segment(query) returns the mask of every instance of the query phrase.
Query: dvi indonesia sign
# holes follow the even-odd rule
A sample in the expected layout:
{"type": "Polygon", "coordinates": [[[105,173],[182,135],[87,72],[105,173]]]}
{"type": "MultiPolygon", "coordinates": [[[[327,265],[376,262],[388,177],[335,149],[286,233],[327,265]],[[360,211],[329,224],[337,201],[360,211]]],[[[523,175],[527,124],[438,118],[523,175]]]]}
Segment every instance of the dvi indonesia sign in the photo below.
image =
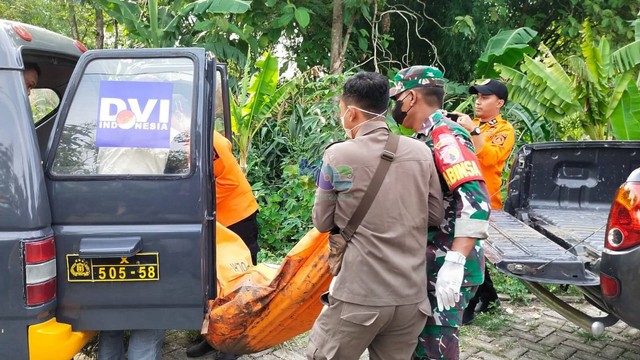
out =
{"type": "Polygon", "coordinates": [[[110,81],[102,80],[100,84],[96,138],[96,147],[163,148],[170,148],[170,128],[172,89],[172,84],[168,82],[122,81],[110,81]]]}

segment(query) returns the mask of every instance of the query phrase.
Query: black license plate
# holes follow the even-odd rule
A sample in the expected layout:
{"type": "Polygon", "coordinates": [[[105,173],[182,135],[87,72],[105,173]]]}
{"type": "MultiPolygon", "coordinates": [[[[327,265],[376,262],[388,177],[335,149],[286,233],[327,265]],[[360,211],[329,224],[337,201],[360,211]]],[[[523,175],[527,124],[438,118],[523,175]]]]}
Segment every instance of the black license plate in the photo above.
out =
{"type": "Polygon", "coordinates": [[[92,259],[82,258],[77,254],[66,254],[67,266],[67,272],[68,282],[108,282],[131,281],[155,281],[159,280],[159,253],[140,253],[131,257],[113,258],[94,258],[92,259]]]}

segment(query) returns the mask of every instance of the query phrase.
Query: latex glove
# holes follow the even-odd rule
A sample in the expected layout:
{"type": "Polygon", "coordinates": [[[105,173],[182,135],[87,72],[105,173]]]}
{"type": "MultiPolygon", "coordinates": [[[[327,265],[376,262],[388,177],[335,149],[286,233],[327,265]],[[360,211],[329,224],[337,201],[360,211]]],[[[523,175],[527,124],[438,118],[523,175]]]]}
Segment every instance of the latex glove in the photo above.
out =
{"type": "Polygon", "coordinates": [[[448,310],[455,306],[456,302],[458,302],[460,297],[460,291],[464,276],[464,266],[466,259],[463,255],[455,251],[448,251],[445,257],[445,261],[437,274],[435,289],[437,301],[437,306],[439,311],[448,310]]]}

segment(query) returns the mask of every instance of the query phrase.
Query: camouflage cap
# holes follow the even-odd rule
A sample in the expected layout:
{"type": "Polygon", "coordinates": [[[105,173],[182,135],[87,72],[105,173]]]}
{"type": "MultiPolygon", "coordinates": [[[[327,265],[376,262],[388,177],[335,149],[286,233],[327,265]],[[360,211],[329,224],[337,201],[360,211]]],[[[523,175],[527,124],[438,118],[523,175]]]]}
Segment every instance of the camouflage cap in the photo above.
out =
{"type": "Polygon", "coordinates": [[[435,67],[429,66],[418,65],[400,70],[395,76],[393,81],[394,85],[389,91],[389,95],[391,98],[395,98],[404,91],[423,86],[430,87],[444,87],[444,80],[442,71],[435,67]]]}

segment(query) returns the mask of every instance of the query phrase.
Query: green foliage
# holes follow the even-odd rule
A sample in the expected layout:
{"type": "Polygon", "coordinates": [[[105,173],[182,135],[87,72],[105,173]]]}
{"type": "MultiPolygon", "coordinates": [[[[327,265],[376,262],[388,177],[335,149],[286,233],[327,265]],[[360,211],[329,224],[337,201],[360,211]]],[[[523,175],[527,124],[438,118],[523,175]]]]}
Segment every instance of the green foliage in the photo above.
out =
{"type": "Polygon", "coordinates": [[[315,191],[315,175],[321,164],[321,158],[325,147],[333,141],[345,138],[341,128],[335,119],[338,114],[335,95],[345,79],[342,75],[326,76],[320,79],[314,79],[306,72],[297,79],[298,91],[292,92],[283,104],[282,117],[278,120],[264,123],[255,136],[249,153],[247,177],[253,188],[260,206],[259,214],[261,247],[266,250],[265,258],[281,258],[312,227],[311,212],[315,191]]]}
{"type": "MultiPolygon", "coordinates": [[[[640,3],[636,1],[596,0],[577,0],[551,2],[546,10],[553,14],[557,14],[556,17],[549,16],[543,12],[537,12],[535,16],[541,18],[545,17],[548,19],[541,24],[545,27],[534,27],[543,31],[541,38],[555,54],[570,55],[580,50],[580,44],[574,40],[583,29],[582,25],[588,18],[593,25],[593,35],[595,39],[606,35],[614,48],[619,47],[632,41],[634,37],[633,29],[630,25],[640,10],[640,3]]],[[[545,10],[538,7],[533,7],[533,11],[545,10]]]]}
{"type": "MultiPolygon", "coordinates": [[[[4,19],[17,21],[41,27],[72,38],[69,13],[69,6],[73,6],[74,11],[79,32],[79,40],[89,48],[95,48],[95,40],[94,36],[96,31],[95,9],[92,3],[86,1],[72,0],[12,0],[8,1],[0,1],[0,19],[4,19]]],[[[105,19],[105,23],[111,20],[112,19],[105,19]]],[[[111,44],[114,39],[110,39],[111,44]]]]}
{"type": "MultiPolygon", "coordinates": [[[[616,61],[610,50],[609,42],[604,36],[596,44],[590,24],[585,22],[582,29],[581,56],[569,56],[564,67],[544,44],[539,44],[539,57],[533,58],[525,55],[519,71],[503,64],[496,64],[495,68],[504,77],[510,80],[510,99],[547,119],[557,122],[566,128],[578,123],[584,133],[591,139],[605,139],[609,137],[608,130],[618,139],[625,140],[638,139],[639,131],[635,130],[640,120],[637,109],[640,105],[637,87],[632,81],[637,66],[640,62],[640,52],[636,60],[631,51],[624,51],[627,61],[625,66],[612,67],[616,61]],[[622,72],[618,69],[627,69],[622,72]]],[[[614,54],[621,54],[618,50],[614,54]]]]}
{"type": "Polygon", "coordinates": [[[539,41],[536,31],[526,27],[513,30],[506,30],[502,31],[489,40],[484,51],[476,63],[475,72],[476,78],[496,78],[498,74],[493,67],[493,63],[499,63],[510,67],[514,66],[522,60],[525,54],[531,56],[535,53],[535,49],[528,45],[532,42],[539,41]]]}
{"type": "MultiPolygon", "coordinates": [[[[636,39],[635,41],[621,48],[615,52],[611,56],[611,61],[615,67],[616,71],[622,73],[631,70],[637,66],[640,62],[640,39],[636,39]]],[[[637,34],[637,37],[640,37],[640,30],[638,27],[636,30],[637,34]]],[[[640,20],[635,20],[639,23],[640,23],[640,20]]]]}
{"type": "Polygon", "coordinates": [[[540,38],[561,61],[579,51],[579,42],[575,41],[581,30],[584,19],[591,19],[595,39],[605,35],[609,38],[612,48],[617,48],[628,43],[634,39],[633,25],[631,23],[640,9],[640,1],[602,0],[506,0],[484,1],[452,0],[443,2],[433,1],[396,0],[388,1],[385,10],[391,13],[391,24],[389,34],[395,39],[388,48],[395,55],[393,59],[406,64],[437,64],[446,70],[446,77],[459,82],[470,82],[474,77],[474,67],[488,40],[502,30],[526,27],[536,30],[540,38]],[[414,18],[407,13],[411,11],[418,15],[414,18]],[[428,40],[435,46],[425,43],[424,39],[428,40]],[[427,13],[428,17],[418,16],[427,13]],[[400,58],[403,54],[407,54],[405,58],[400,58]]]}
{"type": "Polygon", "coordinates": [[[622,96],[619,100],[619,105],[611,112],[611,125],[613,136],[617,139],[640,139],[640,93],[636,84],[632,81],[628,81],[627,90],[622,92],[622,96]]]}
{"type": "Polygon", "coordinates": [[[489,331],[494,331],[506,328],[510,326],[513,320],[513,315],[503,314],[498,308],[493,311],[482,313],[477,314],[471,324],[472,326],[476,326],[489,331]]]}
{"type": "Polygon", "coordinates": [[[526,287],[516,278],[508,276],[496,270],[494,266],[489,266],[489,269],[494,286],[498,293],[505,294],[509,296],[512,302],[525,304],[529,303],[528,295],[530,294],[526,287]]]}
{"type": "Polygon", "coordinates": [[[471,38],[475,35],[476,29],[472,16],[466,15],[464,16],[456,16],[455,18],[456,22],[453,27],[453,33],[459,33],[463,34],[466,38],[471,38]]]}
{"type": "Polygon", "coordinates": [[[233,99],[231,106],[231,113],[234,136],[234,141],[240,154],[240,166],[246,173],[247,159],[252,139],[265,122],[272,117],[275,111],[279,111],[282,104],[295,88],[295,80],[291,80],[278,87],[279,66],[277,58],[266,52],[254,65],[259,70],[250,77],[249,72],[249,62],[245,67],[245,73],[237,94],[233,99]]]}
{"type": "Polygon", "coordinates": [[[313,204],[315,185],[315,180],[312,174],[302,174],[298,165],[284,165],[282,169],[281,181],[273,186],[266,186],[261,182],[253,183],[253,189],[260,204],[259,221],[261,246],[283,257],[290,249],[312,226],[310,210],[313,204]]]}
{"type": "Polygon", "coordinates": [[[553,141],[560,139],[563,134],[556,123],[547,121],[545,118],[515,102],[508,102],[502,110],[503,117],[509,121],[513,125],[517,135],[515,149],[527,143],[553,141]]]}
{"type": "Polygon", "coordinates": [[[49,89],[33,89],[29,98],[31,106],[33,119],[34,123],[42,119],[52,111],[57,108],[60,101],[56,93],[49,89]]]}
{"type": "Polygon", "coordinates": [[[129,38],[148,47],[172,47],[178,44],[186,46],[193,46],[193,36],[187,31],[192,28],[204,30],[203,25],[198,23],[199,16],[214,14],[241,13],[246,12],[251,4],[251,0],[229,0],[225,1],[213,0],[203,0],[192,2],[185,0],[165,1],[161,4],[156,0],[150,0],[145,4],[131,1],[113,0],[95,0],[106,12],[120,23],[124,24],[129,38]]]}

